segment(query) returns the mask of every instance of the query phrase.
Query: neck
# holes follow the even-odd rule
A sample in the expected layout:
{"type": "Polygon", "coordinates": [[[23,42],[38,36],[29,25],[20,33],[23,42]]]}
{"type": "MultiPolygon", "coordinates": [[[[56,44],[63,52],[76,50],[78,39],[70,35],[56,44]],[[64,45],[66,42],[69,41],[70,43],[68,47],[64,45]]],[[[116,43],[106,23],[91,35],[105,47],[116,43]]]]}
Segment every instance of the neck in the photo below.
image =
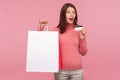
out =
{"type": "Polygon", "coordinates": [[[73,24],[68,24],[67,27],[75,25],[73,24]]]}
{"type": "Polygon", "coordinates": [[[74,25],[75,24],[70,24],[65,27],[68,29],[69,29],[73,27],[74,25]]]}

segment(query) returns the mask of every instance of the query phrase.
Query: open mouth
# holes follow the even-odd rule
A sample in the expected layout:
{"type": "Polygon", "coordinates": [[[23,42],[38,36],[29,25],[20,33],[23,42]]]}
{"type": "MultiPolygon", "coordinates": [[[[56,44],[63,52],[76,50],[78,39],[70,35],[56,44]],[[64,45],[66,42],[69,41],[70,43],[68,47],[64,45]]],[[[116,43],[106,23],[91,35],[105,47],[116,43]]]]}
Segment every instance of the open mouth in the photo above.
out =
{"type": "Polygon", "coordinates": [[[74,18],[69,18],[69,20],[74,20],[74,18]]]}
{"type": "Polygon", "coordinates": [[[74,18],[69,18],[69,19],[72,23],[74,20],[74,18]]]}

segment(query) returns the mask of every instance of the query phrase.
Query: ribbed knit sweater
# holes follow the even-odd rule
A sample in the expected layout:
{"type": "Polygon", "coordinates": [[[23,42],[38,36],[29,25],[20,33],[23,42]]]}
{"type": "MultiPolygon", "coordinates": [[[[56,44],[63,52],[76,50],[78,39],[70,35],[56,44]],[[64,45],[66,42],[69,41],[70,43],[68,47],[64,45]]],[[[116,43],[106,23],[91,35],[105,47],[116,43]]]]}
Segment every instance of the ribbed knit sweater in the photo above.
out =
{"type": "MultiPolygon", "coordinates": [[[[74,30],[74,26],[72,25],[69,26],[68,25],[66,31],[62,34],[59,33],[60,41],[60,50],[62,58],[62,69],[65,70],[75,70],[82,69],[82,66],[81,55],[83,56],[87,53],[86,38],[82,39],[80,39],[80,31],[76,31],[74,30]]],[[[55,28],[55,29],[52,30],[54,31],[59,31],[59,28],[55,28]]]]}

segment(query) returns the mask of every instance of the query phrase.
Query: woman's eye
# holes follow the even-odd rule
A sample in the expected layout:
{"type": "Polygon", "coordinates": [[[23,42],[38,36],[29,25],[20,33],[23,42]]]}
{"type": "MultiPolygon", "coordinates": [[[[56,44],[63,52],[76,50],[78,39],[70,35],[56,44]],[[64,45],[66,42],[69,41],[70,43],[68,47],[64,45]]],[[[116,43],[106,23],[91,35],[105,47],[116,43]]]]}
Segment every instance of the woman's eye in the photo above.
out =
{"type": "Polygon", "coordinates": [[[68,14],[73,13],[71,14],[76,14],[74,10],[73,12],[70,11],[65,12],[68,14]]]}
{"type": "Polygon", "coordinates": [[[72,11],[72,14],[76,14],[75,11],[72,11]]]}
{"type": "Polygon", "coordinates": [[[69,11],[66,12],[67,14],[71,12],[69,11]]]}
{"type": "Polygon", "coordinates": [[[75,14],[75,11],[71,12],[74,14],[75,14]]]}

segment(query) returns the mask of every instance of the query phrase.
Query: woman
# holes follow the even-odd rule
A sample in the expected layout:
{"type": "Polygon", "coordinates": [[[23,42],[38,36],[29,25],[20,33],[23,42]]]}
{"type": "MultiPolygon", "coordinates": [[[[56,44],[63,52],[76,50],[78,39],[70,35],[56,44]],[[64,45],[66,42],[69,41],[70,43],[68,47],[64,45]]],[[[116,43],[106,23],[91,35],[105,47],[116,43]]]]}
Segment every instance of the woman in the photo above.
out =
{"type": "Polygon", "coordinates": [[[86,40],[86,33],[84,27],[83,29],[79,31],[75,31],[75,25],[77,25],[78,18],[76,9],[74,5],[70,3],[66,3],[66,5],[65,3],[61,9],[60,16],[60,20],[58,26],[53,30],[59,31],[60,43],[60,49],[62,57],[62,67],[57,74],[56,72],[55,75],[56,80],[83,80],[83,70],[81,58],[81,54],[83,56],[87,53],[86,40]]]}

